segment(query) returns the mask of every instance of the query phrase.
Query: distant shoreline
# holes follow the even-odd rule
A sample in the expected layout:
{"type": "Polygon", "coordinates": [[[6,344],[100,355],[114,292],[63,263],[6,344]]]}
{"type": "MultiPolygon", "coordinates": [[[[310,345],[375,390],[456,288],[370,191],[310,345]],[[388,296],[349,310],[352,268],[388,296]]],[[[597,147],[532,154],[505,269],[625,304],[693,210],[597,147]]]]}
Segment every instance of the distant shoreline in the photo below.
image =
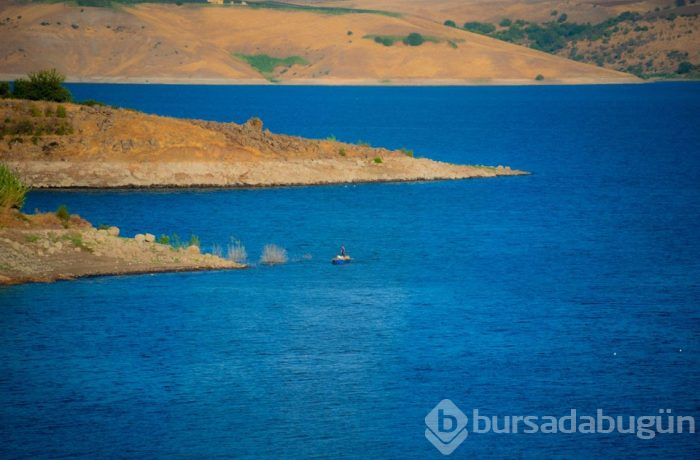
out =
{"type": "MultiPolygon", "coordinates": [[[[358,87],[362,86],[375,87],[398,87],[423,86],[427,87],[458,86],[470,87],[477,86],[569,86],[637,84],[672,81],[689,81],[687,80],[642,80],[634,77],[628,78],[580,78],[546,79],[539,81],[532,79],[476,79],[472,80],[452,79],[391,79],[387,80],[367,79],[335,79],[329,78],[284,80],[276,82],[272,82],[263,78],[257,79],[238,79],[197,77],[189,78],[167,77],[82,77],[68,76],[65,83],[112,84],[146,84],[169,85],[189,85],[198,86],[202,85],[223,86],[319,86],[358,87]]],[[[22,74],[0,74],[0,81],[12,81],[26,76],[22,74]]]]}

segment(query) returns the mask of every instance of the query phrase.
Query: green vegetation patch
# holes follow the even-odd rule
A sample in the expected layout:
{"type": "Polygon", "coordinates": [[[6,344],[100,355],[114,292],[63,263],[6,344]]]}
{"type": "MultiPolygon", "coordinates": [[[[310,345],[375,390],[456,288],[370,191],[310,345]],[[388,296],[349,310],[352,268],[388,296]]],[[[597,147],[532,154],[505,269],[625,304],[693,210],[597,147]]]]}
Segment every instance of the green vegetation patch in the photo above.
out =
{"type": "Polygon", "coordinates": [[[0,164],[0,210],[5,210],[10,208],[21,209],[24,203],[26,195],[29,190],[29,186],[25,185],[16,173],[3,164],[0,164]]]}
{"type": "Polygon", "coordinates": [[[473,21],[465,23],[463,28],[468,31],[485,35],[505,41],[526,45],[542,51],[553,53],[566,47],[568,43],[580,40],[587,40],[594,41],[608,38],[614,33],[617,26],[625,21],[634,22],[643,18],[642,14],[631,12],[626,12],[597,24],[568,22],[567,14],[560,15],[557,20],[539,24],[521,20],[513,21],[509,19],[504,19],[499,23],[500,29],[491,23],[473,21]]]}
{"type": "MultiPolygon", "coordinates": [[[[111,8],[118,4],[133,5],[147,3],[172,4],[181,5],[185,3],[192,4],[199,4],[206,5],[208,4],[207,0],[74,0],[65,3],[72,3],[78,6],[96,7],[111,8]]],[[[61,3],[61,0],[29,0],[30,3],[61,3]]]]}
{"type": "MultiPolygon", "coordinates": [[[[687,55],[680,52],[669,52],[668,57],[671,63],[657,62],[640,52],[640,47],[659,38],[653,31],[653,27],[640,22],[674,21],[675,13],[658,9],[653,12],[641,13],[628,11],[595,24],[571,22],[566,13],[561,13],[555,10],[551,11],[551,20],[540,23],[504,18],[496,25],[491,23],[474,21],[465,23],[463,29],[549,53],[567,57],[572,60],[593,63],[599,66],[605,66],[636,75],[642,78],[698,78],[700,74],[700,65],[689,61],[687,55]],[[595,44],[590,51],[584,51],[585,47],[576,46],[579,43],[595,44]],[[637,33],[628,38],[615,41],[615,38],[629,35],[631,31],[637,33]]],[[[444,24],[451,25],[455,22],[448,19],[444,24]]]]}
{"type": "Polygon", "coordinates": [[[289,3],[268,1],[263,1],[259,2],[248,2],[248,7],[255,9],[271,9],[291,11],[300,11],[332,15],[359,14],[368,14],[381,15],[391,17],[401,17],[400,13],[386,11],[382,10],[364,9],[359,9],[343,7],[327,7],[307,5],[301,5],[289,3]]]}
{"type": "Polygon", "coordinates": [[[471,32],[478,33],[486,35],[493,33],[496,29],[495,25],[488,23],[484,23],[474,21],[468,22],[464,24],[464,29],[471,32]]]}
{"type": "Polygon", "coordinates": [[[13,86],[12,97],[20,99],[37,100],[61,102],[70,102],[73,98],[69,90],[62,85],[66,77],[55,69],[50,69],[29,73],[26,79],[22,78],[15,80],[13,86]]]}
{"type": "Polygon", "coordinates": [[[64,221],[68,221],[70,218],[70,213],[66,205],[60,205],[57,209],[56,213],[55,214],[60,220],[64,221]]]}
{"type": "Polygon", "coordinates": [[[437,43],[441,43],[443,40],[437,37],[427,36],[417,33],[411,33],[405,36],[397,35],[389,35],[369,34],[362,37],[365,39],[370,39],[385,46],[392,46],[398,42],[408,46],[419,46],[426,42],[437,43]]]}
{"type": "Polygon", "coordinates": [[[278,58],[263,54],[253,55],[248,55],[240,53],[235,53],[234,56],[247,62],[252,67],[269,79],[274,72],[276,68],[281,67],[288,68],[294,65],[309,65],[309,62],[301,56],[290,56],[283,58],[278,58]]]}

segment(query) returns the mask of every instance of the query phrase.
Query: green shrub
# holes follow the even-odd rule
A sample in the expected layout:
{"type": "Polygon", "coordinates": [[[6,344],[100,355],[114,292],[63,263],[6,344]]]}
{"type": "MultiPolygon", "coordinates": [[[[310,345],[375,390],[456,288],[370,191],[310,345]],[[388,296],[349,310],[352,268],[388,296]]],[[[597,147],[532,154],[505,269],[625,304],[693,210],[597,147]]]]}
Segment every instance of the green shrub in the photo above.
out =
{"type": "Polygon", "coordinates": [[[157,243],[167,245],[171,244],[170,243],[170,237],[167,235],[163,234],[157,239],[157,243]]]}
{"type": "MultiPolygon", "coordinates": [[[[112,0],[76,0],[77,5],[81,6],[100,7],[105,7],[107,8],[112,7],[112,0]]],[[[136,3],[139,1],[119,0],[114,0],[114,3],[136,3]]]]}
{"type": "Polygon", "coordinates": [[[66,114],[67,114],[65,106],[59,105],[58,105],[56,109],[56,117],[61,118],[66,118],[66,114]]]}
{"type": "Polygon", "coordinates": [[[63,221],[66,221],[70,219],[70,213],[66,205],[60,205],[55,213],[56,217],[63,221]]]}
{"type": "Polygon", "coordinates": [[[446,20],[445,22],[444,20],[444,25],[450,27],[456,27],[456,23],[452,20],[446,20]]]}
{"type": "Polygon", "coordinates": [[[31,121],[27,120],[21,120],[14,125],[13,134],[20,135],[31,135],[34,131],[34,126],[31,121]]]}
{"type": "Polygon", "coordinates": [[[50,69],[37,72],[28,73],[27,79],[19,79],[14,82],[13,95],[15,98],[34,100],[42,100],[60,102],[68,102],[72,100],[71,93],[62,85],[66,77],[54,69],[50,69]]]}
{"type": "Polygon", "coordinates": [[[381,44],[385,46],[392,46],[396,40],[392,37],[388,36],[375,36],[374,39],[375,42],[381,44]]]}
{"type": "Polygon", "coordinates": [[[382,164],[383,162],[382,158],[379,156],[378,156],[374,158],[373,161],[376,164],[382,164]]]}
{"type": "Polygon", "coordinates": [[[484,23],[474,21],[468,22],[464,24],[464,29],[471,32],[487,35],[495,31],[495,25],[488,23],[484,23]]]}
{"type": "Polygon", "coordinates": [[[405,155],[410,157],[414,157],[414,151],[406,148],[401,148],[400,151],[405,155]]]}
{"type": "Polygon", "coordinates": [[[343,148],[341,147],[338,151],[338,153],[339,155],[344,157],[346,156],[346,152],[345,148],[343,148]]]}
{"type": "Polygon", "coordinates": [[[425,42],[425,40],[421,34],[417,33],[410,33],[403,41],[404,44],[411,46],[419,46],[425,42]]]}
{"type": "Polygon", "coordinates": [[[687,74],[691,72],[694,68],[693,64],[687,61],[686,61],[679,63],[676,73],[681,74],[687,74]]]}
{"type": "Polygon", "coordinates": [[[8,82],[6,82],[2,81],[1,83],[0,81],[0,98],[5,98],[10,96],[11,95],[10,86],[8,82]]]}
{"type": "Polygon", "coordinates": [[[251,55],[236,53],[234,56],[245,61],[263,75],[268,75],[274,72],[275,69],[279,67],[284,67],[288,68],[294,65],[306,65],[310,64],[307,60],[300,56],[290,56],[282,58],[273,57],[265,54],[251,55]]]}
{"type": "Polygon", "coordinates": [[[100,106],[105,106],[107,105],[103,103],[95,100],[93,99],[88,99],[81,102],[79,103],[82,105],[88,106],[90,107],[100,106]]]}
{"type": "Polygon", "coordinates": [[[169,239],[170,244],[173,248],[178,249],[184,246],[178,234],[177,233],[173,233],[173,234],[169,239]]]}
{"type": "Polygon", "coordinates": [[[510,27],[512,24],[512,20],[508,18],[504,18],[500,21],[499,25],[502,27],[510,27]]]}
{"type": "Polygon", "coordinates": [[[0,208],[4,210],[11,208],[21,209],[25,201],[26,195],[30,188],[22,182],[18,175],[11,170],[4,164],[0,164],[0,208]]]}
{"type": "Polygon", "coordinates": [[[198,236],[196,235],[191,235],[189,243],[189,246],[195,246],[200,247],[200,240],[198,236]]]}
{"type": "Polygon", "coordinates": [[[546,78],[541,74],[538,74],[535,78],[536,81],[542,81],[546,78]]]}
{"type": "Polygon", "coordinates": [[[35,105],[33,103],[30,107],[30,115],[33,117],[40,117],[42,114],[41,110],[35,105]]]}
{"type": "Polygon", "coordinates": [[[72,232],[62,238],[66,240],[71,242],[74,247],[91,252],[94,250],[87,246],[83,240],[81,233],[77,232],[72,232]]]}

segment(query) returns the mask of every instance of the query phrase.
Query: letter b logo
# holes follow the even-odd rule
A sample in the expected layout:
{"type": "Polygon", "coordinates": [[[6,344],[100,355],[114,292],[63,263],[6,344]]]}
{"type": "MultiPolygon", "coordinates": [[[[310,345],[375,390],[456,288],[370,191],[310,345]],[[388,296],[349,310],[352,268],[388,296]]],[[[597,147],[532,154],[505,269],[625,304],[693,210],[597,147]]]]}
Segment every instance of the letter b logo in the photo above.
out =
{"type": "Polygon", "coordinates": [[[439,451],[445,455],[451,454],[464,440],[469,435],[466,427],[468,420],[467,416],[453,403],[449,400],[445,399],[438,404],[425,418],[425,422],[428,428],[425,431],[425,436],[439,451]]]}
{"type": "Polygon", "coordinates": [[[438,413],[438,431],[444,433],[450,433],[454,431],[457,427],[457,420],[455,416],[451,415],[444,415],[444,410],[439,408],[438,413]],[[448,424],[445,423],[447,420],[448,424]]]}

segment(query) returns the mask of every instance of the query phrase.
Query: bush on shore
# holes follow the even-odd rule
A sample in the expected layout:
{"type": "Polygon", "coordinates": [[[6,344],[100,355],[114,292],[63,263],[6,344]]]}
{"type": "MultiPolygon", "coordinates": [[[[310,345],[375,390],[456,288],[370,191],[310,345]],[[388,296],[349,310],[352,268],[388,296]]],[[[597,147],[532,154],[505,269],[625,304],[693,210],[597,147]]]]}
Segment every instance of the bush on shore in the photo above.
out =
{"type": "Polygon", "coordinates": [[[66,221],[70,219],[70,213],[66,205],[60,205],[55,213],[58,218],[62,221],[66,221]]]}
{"type": "Polygon", "coordinates": [[[50,69],[29,73],[26,79],[21,78],[14,81],[12,96],[19,99],[38,100],[61,102],[69,102],[73,99],[69,90],[62,85],[66,77],[55,69],[50,69]]]}
{"type": "Polygon", "coordinates": [[[0,164],[0,211],[5,211],[9,209],[21,209],[25,201],[26,195],[30,188],[22,182],[22,180],[11,170],[5,164],[0,164]]]}

